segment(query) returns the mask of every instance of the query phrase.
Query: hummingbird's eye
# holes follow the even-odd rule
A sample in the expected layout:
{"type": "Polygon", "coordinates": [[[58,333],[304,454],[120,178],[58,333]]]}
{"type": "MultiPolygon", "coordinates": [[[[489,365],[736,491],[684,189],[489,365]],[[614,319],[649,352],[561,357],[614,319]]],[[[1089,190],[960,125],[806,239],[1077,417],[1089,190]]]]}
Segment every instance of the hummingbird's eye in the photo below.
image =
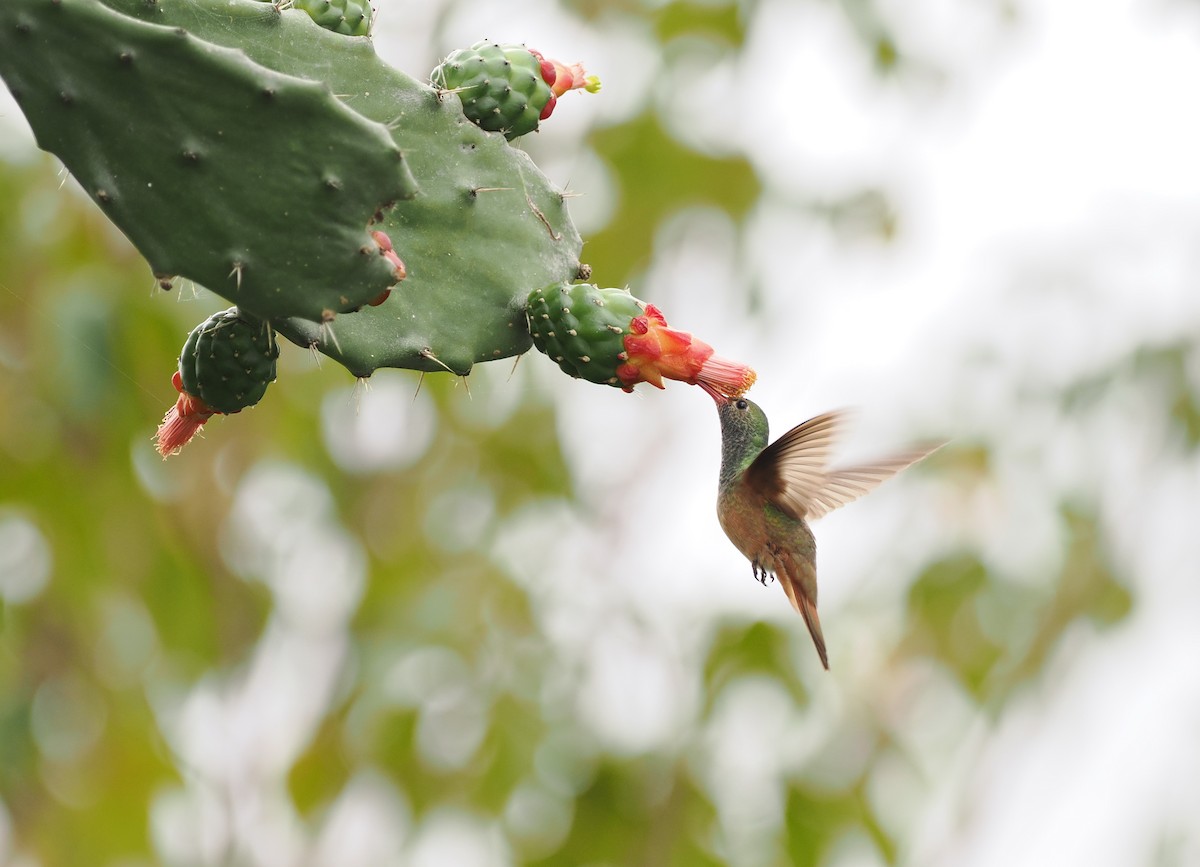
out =
{"type": "Polygon", "coordinates": [[[736,408],[740,410],[747,410],[749,403],[744,399],[738,399],[735,404],[736,408]]]}

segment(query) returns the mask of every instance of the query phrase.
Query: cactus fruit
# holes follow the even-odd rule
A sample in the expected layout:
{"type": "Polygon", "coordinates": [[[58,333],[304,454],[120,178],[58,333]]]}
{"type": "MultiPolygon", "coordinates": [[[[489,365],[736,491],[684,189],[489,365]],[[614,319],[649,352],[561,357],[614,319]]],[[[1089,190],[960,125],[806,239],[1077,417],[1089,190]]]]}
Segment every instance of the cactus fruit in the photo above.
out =
{"type": "Polygon", "coordinates": [[[179,368],[183,391],[199,399],[216,413],[231,414],[258,403],[274,378],[279,351],[272,330],[267,323],[248,316],[235,306],[213,315],[191,331],[181,354],[179,368]]]}
{"type": "Polygon", "coordinates": [[[342,35],[353,36],[369,36],[373,22],[374,9],[371,3],[364,0],[259,0],[259,2],[271,3],[280,10],[291,8],[302,10],[317,24],[323,28],[342,35]]]}
{"type": "Polygon", "coordinates": [[[185,343],[172,381],[179,394],[176,404],[166,415],[157,432],[157,448],[164,457],[178,453],[200,427],[214,414],[233,414],[259,402],[275,378],[278,347],[270,325],[233,307],[215,314],[192,330],[185,343]]]}
{"type": "Polygon", "coordinates": [[[557,362],[562,370],[572,376],[632,391],[635,384],[644,381],[662,389],[664,377],[686,382],[727,397],[738,396],[750,388],[757,376],[751,368],[715,355],[712,347],[688,333],[669,328],[659,309],[636,298],[627,291],[588,284],[560,283],[532,291],[528,298],[527,314],[534,345],[557,362]]]}
{"type": "Polygon", "coordinates": [[[476,43],[469,49],[455,50],[432,71],[430,79],[435,87],[457,93],[460,97],[465,115],[484,130],[503,133],[509,141],[538,129],[539,122],[549,117],[553,111],[558,97],[569,90],[580,89],[595,92],[601,88],[597,76],[586,76],[579,63],[571,66],[545,59],[541,53],[521,45],[497,44],[485,40],[476,43]]]}

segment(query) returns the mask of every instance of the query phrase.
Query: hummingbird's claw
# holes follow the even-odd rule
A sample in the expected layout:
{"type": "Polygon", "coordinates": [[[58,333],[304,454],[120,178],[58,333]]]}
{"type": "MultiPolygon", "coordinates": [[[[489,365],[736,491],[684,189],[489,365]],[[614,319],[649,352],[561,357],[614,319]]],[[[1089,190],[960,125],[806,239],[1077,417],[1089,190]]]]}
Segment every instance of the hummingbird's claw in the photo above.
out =
{"type": "Polygon", "coordinates": [[[756,560],[751,562],[752,568],[752,573],[756,581],[767,587],[769,582],[774,580],[774,576],[769,572],[756,560]]]}

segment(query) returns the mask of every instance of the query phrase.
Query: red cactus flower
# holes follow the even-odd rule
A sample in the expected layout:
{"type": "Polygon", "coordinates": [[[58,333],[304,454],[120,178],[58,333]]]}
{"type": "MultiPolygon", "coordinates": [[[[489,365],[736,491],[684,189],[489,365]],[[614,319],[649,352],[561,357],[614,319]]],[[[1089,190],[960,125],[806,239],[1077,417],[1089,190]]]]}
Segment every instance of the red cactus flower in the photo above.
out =
{"type": "Polygon", "coordinates": [[[529,49],[539,63],[543,80],[550,86],[552,95],[539,116],[539,120],[545,120],[553,113],[558,97],[572,90],[581,89],[591,93],[598,92],[601,88],[600,79],[595,75],[587,75],[581,63],[575,63],[569,66],[559,61],[545,58],[541,53],[533,49],[529,49]]]}
{"type": "Polygon", "coordinates": [[[553,81],[547,81],[556,97],[564,94],[572,90],[583,89],[590,93],[598,92],[601,88],[601,83],[597,75],[587,75],[581,63],[575,63],[568,66],[556,60],[549,60],[555,71],[555,77],[553,81]]]}
{"type": "MultiPolygon", "coordinates": [[[[406,266],[395,251],[389,236],[384,231],[374,230],[371,234],[379,248],[380,255],[387,259],[393,267],[394,277],[397,282],[404,280],[407,275],[406,266]]],[[[390,295],[392,290],[389,288],[384,290],[367,304],[371,306],[378,306],[385,302],[390,295]]]]}
{"type": "Polygon", "coordinates": [[[205,423],[217,412],[209,407],[201,400],[183,391],[181,374],[177,370],[172,377],[172,382],[179,394],[176,404],[167,412],[156,433],[156,449],[165,458],[179,453],[205,423]]]}
{"type": "Polygon", "coordinates": [[[646,382],[663,389],[663,377],[701,386],[707,393],[727,399],[739,396],[750,388],[756,380],[756,373],[747,366],[715,355],[712,347],[689,333],[670,328],[663,315],[655,305],[647,304],[642,315],[634,317],[630,324],[631,333],[624,338],[626,360],[617,369],[617,375],[628,392],[638,382],[646,382]]]}

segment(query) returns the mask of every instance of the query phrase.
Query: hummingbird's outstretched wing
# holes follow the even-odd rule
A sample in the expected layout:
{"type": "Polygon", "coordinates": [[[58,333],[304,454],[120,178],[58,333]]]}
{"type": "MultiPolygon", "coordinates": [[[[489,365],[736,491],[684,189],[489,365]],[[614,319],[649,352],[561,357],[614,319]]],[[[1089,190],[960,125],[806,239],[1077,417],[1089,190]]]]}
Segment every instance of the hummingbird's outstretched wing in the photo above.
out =
{"type": "Polygon", "coordinates": [[[940,448],[943,442],[930,446],[921,446],[869,463],[834,470],[826,473],[824,485],[808,501],[806,520],[815,520],[835,509],[847,504],[868,493],[880,484],[940,448]]]}
{"type": "Polygon", "coordinates": [[[942,444],[915,448],[869,463],[833,470],[826,469],[829,456],[848,416],[847,411],[837,410],[818,416],[790,430],[761,452],[747,470],[747,482],[767,496],[776,506],[796,518],[812,521],[868,493],[884,481],[939,448],[942,444]]]}

